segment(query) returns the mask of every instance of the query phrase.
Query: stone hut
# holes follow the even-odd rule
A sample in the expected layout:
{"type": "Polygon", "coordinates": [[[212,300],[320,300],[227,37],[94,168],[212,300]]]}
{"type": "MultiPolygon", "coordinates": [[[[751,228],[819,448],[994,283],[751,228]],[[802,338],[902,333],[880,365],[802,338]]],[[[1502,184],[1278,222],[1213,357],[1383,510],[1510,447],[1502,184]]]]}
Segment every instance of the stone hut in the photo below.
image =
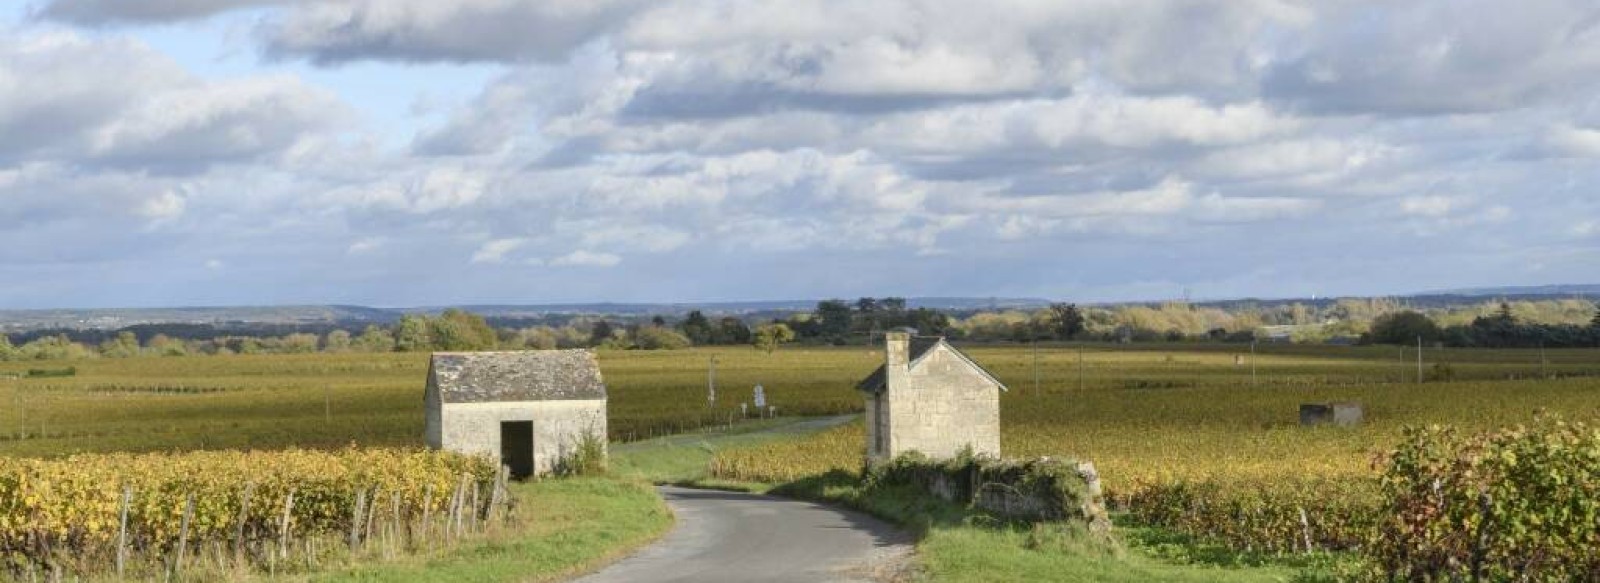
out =
{"type": "Polygon", "coordinates": [[[998,379],[940,337],[914,337],[908,332],[891,332],[886,335],[885,363],[856,387],[866,393],[867,449],[869,462],[884,461],[902,453],[915,450],[934,458],[951,458],[970,446],[972,453],[1000,457],[999,394],[1006,389],[998,379]]]}
{"type": "Polygon", "coordinates": [[[607,411],[606,391],[595,356],[586,350],[552,350],[542,351],[434,353],[432,357],[425,395],[426,420],[425,437],[428,447],[471,454],[493,456],[509,467],[513,476],[522,477],[550,472],[559,461],[572,455],[586,437],[593,436],[605,444],[607,411]]]}

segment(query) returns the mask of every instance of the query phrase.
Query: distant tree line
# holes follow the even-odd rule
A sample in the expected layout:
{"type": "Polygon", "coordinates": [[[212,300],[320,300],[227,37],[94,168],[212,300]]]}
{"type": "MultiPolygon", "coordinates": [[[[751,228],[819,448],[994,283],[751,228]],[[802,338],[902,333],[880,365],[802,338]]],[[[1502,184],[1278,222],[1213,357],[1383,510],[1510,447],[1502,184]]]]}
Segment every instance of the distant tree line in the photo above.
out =
{"type": "Polygon", "coordinates": [[[1099,342],[1249,342],[1262,339],[1315,343],[1336,341],[1379,344],[1441,343],[1452,347],[1600,347],[1600,314],[1593,303],[1575,300],[1500,303],[1418,311],[1391,300],[1340,300],[1317,306],[1296,303],[1257,307],[1242,303],[1227,309],[1178,303],[1089,306],[1061,302],[1036,310],[948,312],[923,307],[911,308],[902,297],[821,300],[812,311],[748,321],[735,315],[710,316],[696,309],[679,318],[663,316],[639,317],[564,316],[556,323],[525,325],[523,320],[491,320],[456,308],[435,315],[411,314],[390,325],[367,324],[361,329],[269,327],[264,330],[296,330],[276,335],[238,333],[237,329],[185,324],[136,326],[114,331],[41,331],[13,338],[0,333],[0,360],[27,360],[233,354],[456,351],[578,348],[666,350],[700,346],[752,346],[770,352],[791,341],[815,346],[876,343],[884,331],[911,328],[924,335],[940,335],[971,342],[1090,341],[1099,342]]]}
{"type": "Polygon", "coordinates": [[[1503,303],[1495,313],[1476,317],[1470,323],[1441,326],[1428,316],[1414,311],[1403,311],[1381,316],[1373,322],[1370,332],[1362,337],[1363,343],[1386,344],[1412,344],[1418,342],[1456,347],[1507,348],[1562,347],[1600,347],[1600,307],[1587,324],[1526,322],[1518,318],[1510,303],[1503,303]]]}

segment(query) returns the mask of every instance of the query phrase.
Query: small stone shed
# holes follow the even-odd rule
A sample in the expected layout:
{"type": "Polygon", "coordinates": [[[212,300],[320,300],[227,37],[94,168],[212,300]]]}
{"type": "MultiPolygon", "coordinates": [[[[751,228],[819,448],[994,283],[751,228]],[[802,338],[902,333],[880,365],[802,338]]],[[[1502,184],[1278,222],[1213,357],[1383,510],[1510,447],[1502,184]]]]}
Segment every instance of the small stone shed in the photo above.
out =
{"type": "Polygon", "coordinates": [[[902,453],[915,450],[933,458],[951,458],[970,446],[973,453],[1000,457],[999,394],[1006,389],[998,379],[940,337],[913,337],[909,332],[891,332],[886,335],[885,363],[856,387],[866,394],[867,450],[869,462],[885,461],[902,453]]]}
{"type": "Polygon", "coordinates": [[[604,445],[607,429],[607,394],[595,356],[587,350],[549,350],[545,351],[435,353],[432,357],[425,395],[426,420],[425,437],[428,447],[477,455],[490,455],[502,461],[516,478],[550,472],[559,461],[573,454],[586,436],[596,436],[604,445]]]}

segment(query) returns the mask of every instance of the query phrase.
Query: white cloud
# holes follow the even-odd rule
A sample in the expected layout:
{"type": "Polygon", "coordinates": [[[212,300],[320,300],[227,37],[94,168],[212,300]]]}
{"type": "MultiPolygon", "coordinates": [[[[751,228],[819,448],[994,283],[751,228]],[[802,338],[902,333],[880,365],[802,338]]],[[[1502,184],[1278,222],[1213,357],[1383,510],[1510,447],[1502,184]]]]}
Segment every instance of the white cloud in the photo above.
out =
{"type": "Polygon", "coordinates": [[[471,256],[470,263],[502,263],[508,254],[524,246],[528,240],[524,238],[505,238],[487,241],[471,256]]]}
{"type": "Polygon", "coordinates": [[[155,220],[168,220],[182,216],[186,207],[185,198],[172,191],[168,191],[144,201],[139,207],[137,213],[142,216],[155,220]]]}
{"type": "Polygon", "coordinates": [[[1438,218],[1447,216],[1462,206],[1462,201],[1456,198],[1439,195],[1428,195],[1407,197],[1401,201],[1400,210],[1406,214],[1432,218],[1438,218]]]}
{"type": "Polygon", "coordinates": [[[412,61],[508,61],[531,60],[555,61],[607,28],[615,19],[625,15],[638,0],[458,0],[444,3],[431,0],[333,0],[301,4],[282,16],[268,20],[258,32],[272,54],[304,56],[325,64],[367,59],[394,59],[412,61]]]}
{"type": "Polygon", "coordinates": [[[1549,130],[1545,137],[1545,143],[1551,151],[1563,156],[1591,158],[1600,158],[1600,130],[1574,127],[1567,125],[1560,125],[1549,130]]]}
{"type": "Polygon", "coordinates": [[[598,267],[611,267],[620,263],[622,258],[615,254],[600,252],[593,252],[581,249],[565,255],[551,259],[546,264],[553,266],[598,267]]]}
{"type": "Polygon", "coordinates": [[[381,249],[387,244],[387,238],[378,236],[366,237],[352,242],[348,247],[346,252],[350,255],[360,255],[372,253],[381,249]]]}

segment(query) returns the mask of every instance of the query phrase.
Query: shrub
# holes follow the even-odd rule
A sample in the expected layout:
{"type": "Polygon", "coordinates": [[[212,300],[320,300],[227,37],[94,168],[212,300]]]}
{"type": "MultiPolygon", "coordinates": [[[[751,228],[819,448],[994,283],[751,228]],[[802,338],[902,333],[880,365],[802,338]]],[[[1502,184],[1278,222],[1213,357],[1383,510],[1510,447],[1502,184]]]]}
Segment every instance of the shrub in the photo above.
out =
{"type": "Polygon", "coordinates": [[[1388,466],[1381,479],[1385,500],[1384,517],[1370,552],[1390,577],[1413,581],[1471,580],[1600,581],[1600,483],[1600,429],[1543,417],[1530,427],[1518,427],[1466,437],[1449,428],[1407,428],[1403,443],[1388,456],[1388,466]]]}
{"type": "Polygon", "coordinates": [[[869,467],[864,477],[864,485],[869,488],[881,486],[915,486],[930,494],[948,501],[968,504],[1002,515],[1032,519],[1079,522],[1087,525],[1094,532],[1107,532],[1110,526],[1097,474],[1091,464],[1045,458],[1022,460],[1002,460],[965,454],[949,460],[931,460],[914,451],[869,467]]]}

